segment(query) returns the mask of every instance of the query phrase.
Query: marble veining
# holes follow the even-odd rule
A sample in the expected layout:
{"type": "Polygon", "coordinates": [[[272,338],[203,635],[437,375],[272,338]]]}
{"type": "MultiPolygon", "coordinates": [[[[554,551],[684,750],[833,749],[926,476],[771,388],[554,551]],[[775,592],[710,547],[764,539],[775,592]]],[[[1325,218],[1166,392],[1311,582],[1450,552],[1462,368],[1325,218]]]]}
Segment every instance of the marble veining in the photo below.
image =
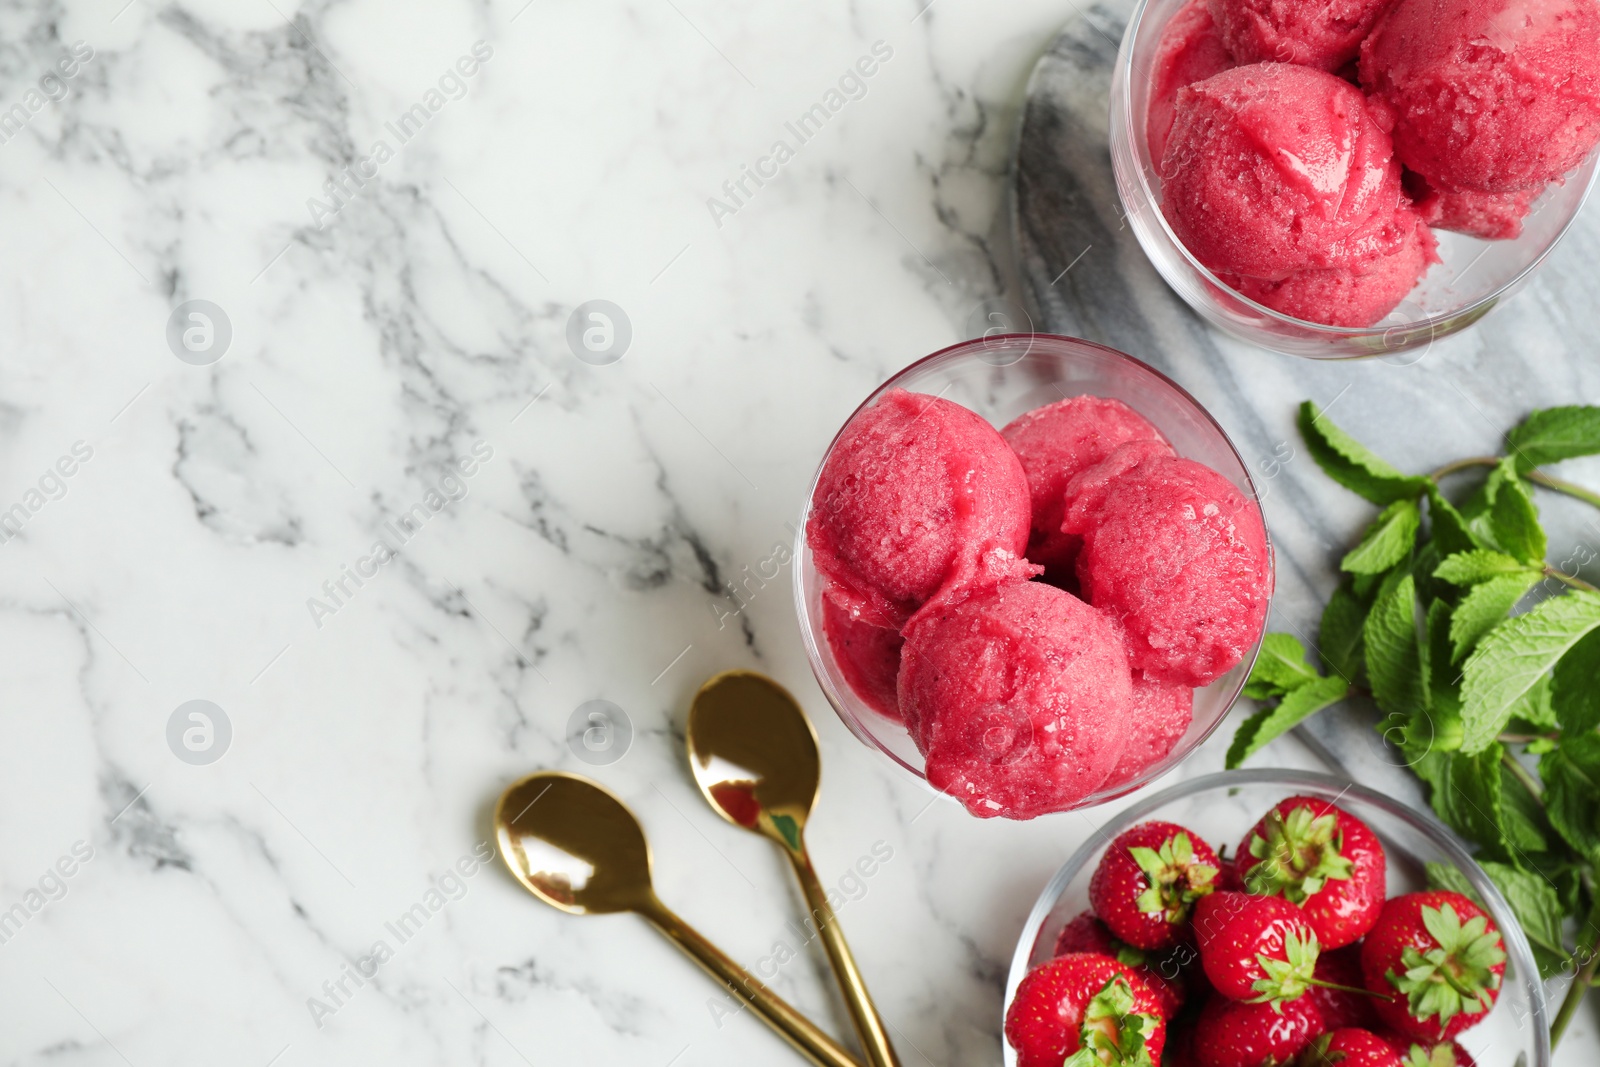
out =
{"type": "MultiPolygon", "coordinates": [[[[802,909],[780,857],[706,811],[683,766],[686,699],[711,672],[738,665],[766,670],[796,691],[821,733],[825,786],[808,838],[906,1065],[997,1062],[1004,971],[1034,895],[1106,813],[1067,814],[1023,825],[980,823],[893,773],[846,733],[809,679],[781,555],[817,458],[843,418],[879,382],[912,359],[981,330],[994,306],[1027,303],[1040,326],[1106,340],[1158,365],[1209,405],[1260,471],[1280,560],[1279,620],[1305,626],[1367,509],[1323,480],[1294,446],[1292,406],[1306,395],[1406,468],[1485,450],[1524,408],[1598,395],[1588,274],[1600,243],[1591,209],[1531,288],[1500,314],[1410,365],[1317,366],[1234,345],[1181,308],[1117,225],[1093,78],[1037,81],[1028,120],[1055,124],[1047,141],[1022,140],[1021,192],[1054,205],[1012,235],[1010,162],[1036,58],[1091,71],[1109,60],[1124,7],[1088,8],[1089,34],[1072,2],[986,6],[947,0],[729,8],[692,0],[600,6],[543,0],[381,4],[370,0],[25,0],[0,6],[0,203],[7,253],[0,290],[0,648],[0,1061],[19,1064],[715,1064],[800,1061],[634,918],[575,919],[539,906],[483,854],[494,796],[529,769],[590,772],[635,806],[651,839],[661,897],[836,1034],[849,1031],[819,952],[789,925],[802,909]],[[730,215],[707,208],[794,120],[837,88],[847,99],[730,215]],[[623,710],[632,733],[622,757],[599,763],[573,713],[599,699],[623,710]],[[585,349],[575,311],[601,299],[622,310],[627,349],[585,349]],[[891,852],[869,879],[842,881],[857,858],[891,852]],[[858,89],[841,74],[889,51],[858,89]]],[[[1329,721],[1316,736],[1366,777],[1383,759],[1370,734],[1329,721]]],[[[1552,505],[1559,544],[1585,538],[1584,514],[1552,505]]],[[[1262,758],[1287,766],[1320,766],[1291,738],[1262,758]]],[[[1587,1012],[1568,1039],[1572,1064],[1596,1047],[1587,1012]]],[[[1177,774],[1220,767],[1218,739],[1177,774]]]]}

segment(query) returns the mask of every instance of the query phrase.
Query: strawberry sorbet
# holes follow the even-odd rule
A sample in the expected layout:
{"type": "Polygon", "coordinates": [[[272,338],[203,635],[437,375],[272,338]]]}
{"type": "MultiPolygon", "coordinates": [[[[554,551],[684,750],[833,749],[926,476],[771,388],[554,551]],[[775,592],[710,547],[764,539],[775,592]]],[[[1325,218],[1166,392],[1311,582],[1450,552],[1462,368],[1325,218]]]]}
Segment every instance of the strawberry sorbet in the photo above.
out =
{"type": "Polygon", "coordinates": [[[1125,786],[1169,757],[1190,729],[1194,691],[1233,667],[1260,635],[1273,578],[1259,511],[1222,474],[1178,455],[1153,423],[1121,401],[1084,394],[1028,411],[998,432],[979,416],[952,402],[895,388],[857,414],[840,434],[817,479],[806,535],[822,585],[818,623],[836,681],[867,706],[901,724],[922,756],[927,782],[960,800],[974,816],[1026,819],[1079,806],[1107,786],[1125,786]]]}
{"type": "Polygon", "coordinates": [[[1032,522],[1026,557],[1033,563],[1044,566],[1047,579],[1063,587],[1075,582],[1074,569],[1080,538],[1061,532],[1065,488],[1074,475],[1101,462],[1120,445],[1137,440],[1163,442],[1160,433],[1147,420],[1119,400],[1080,395],[1029,411],[1002,428],[1001,434],[1017,454],[1027,475],[1032,505],[1032,522]]]}
{"type": "Polygon", "coordinates": [[[1416,210],[1426,224],[1435,228],[1457,232],[1488,240],[1506,240],[1520,237],[1524,218],[1544,188],[1539,187],[1503,193],[1492,193],[1469,190],[1442,190],[1431,187],[1420,175],[1407,171],[1407,191],[1414,199],[1416,210]]]}
{"type": "Polygon", "coordinates": [[[1243,295],[1286,315],[1336,326],[1360,327],[1379,322],[1403,301],[1432,263],[1438,262],[1436,239],[1417,214],[1404,208],[1400,219],[1410,219],[1405,243],[1395,252],[1357,266],[1299,271],[1277,282],[1243,277],[1233,284],[1243,295]]]}
{"type": "Polygon", "coordinates": [[[1400,171],[1389,136],[1375,121],[1360,90],[1330,73],[1290,64],[1264,63],[1230,69],[1179,91],[1172,130],[1162,162],[1163,211],[1177,236],[1199,261],[1214,271],[1278,281],[1299,270],[1353,267],[1398,250],[1407,236],[1396,214],[1401,206],[1400,171]]]}
{"type": "Polygon", "coordinates": [[[1131,780],[1165,758],[1186,732],[1192,720],[1193,692],[1188,686],[1161,681],[1142,673],[1134,673],[1129,720],[1132,730],[1120,759],[1106,780],[1106,785],[1117,785],[1131,780]]]}
{"type": "Polygon", "coordinates": [[[990,424],[969,409],[944,399],[895,389],[851,420],[840,434],[819,476],[806,535],[818,570],[829,582],[828,594],[851,615],[873,625],[900,627],[917,609],[941,592],[951,596],[973,584],[993,584],[1005,577],[1028,577],[1039,572],[1022,558],[1030,527],[1029,486],[1020,461],[990,424]]]}
{"type": "Polygon", "coordinates": [[[1063,529],[1085,536],[1078,564],[1082,589],[1091,604],[1117,619],[1125,629],[1133,667],[1162,680],[1189,686],[1205,686],[1239,663],[1261,634],[1272,586],[1272,571],[1259,507],[1216,471],[1188,459],[1154,456],[1114,479],[1102,500],[1080,499],[1069,505],[1063,529]]]}
{"type": "Polygon", "coordinates": [[[823,633],[847,682],[855,693],[875,711],[894,719],[901,718],[895,689],[904,639],[896,629],[874,626],[853,617],[831,597],[822,597],[823,633]]]}
{"type": "MultiPolygon", "coordinates": [[[[1067,509],[1075,509],[1082,515],[1094,515],[1098,513],[1117,479],[1150,458],[1171,457],[1176,454],[1164,440],[1141,440],[1130,442],[1116,449],[1101,462],[1080,472],[1068,484],[1064,495],[1063,526],[1067,509]]],[[[1082,537],[1079,529],[1074,533],[1067,536],[1082,537]]]]}
{"type": "Polygon", "coordinates": [[[1210,77],[1236,65],[1223,42],[1207,0],[1188,0],[1164,27],[1154,59],[1147,118],[1146,133],[1151,158],[1159,163],[1163,157],[1168,136],[1172,126],[1176,95],[1181,88],[1210,77]]]}
{"type": "Polygon", "coordinates": [[[1260,304],[1294,318],[1345,328],[1375,327],[1401,305],[1439,258],[1433,228],[1487,240],[1515,240],[1540,193],[1565,179],[1600,143],[1600,0],[1186,0],[1164,27],[1150,60],[1145,135],[1161,184],[1161,209],[1175,237],[1215,278],[1260,304]]]}
{"type": "Polygon", "coordinates": [[[1209,0],[1220,34],[1232,56],[1241,64],[1268,61],[1299,64],[1334,73],[1356,58],[1362,41],[1387,6],[1390,0],[1209,0]]]}
{"type": "Polygon", "coordinates": [[[1600,140],[1600,5],[1594,0],[1399,0],[1361,46],[1360,83],[1391,111],[1395,148],[1403,163],[1443,189],[1501,193],[1537,188],[1573,170],[1600,140]]]}
{"type": "Polygon", "coordinates": [[[961,800],[974,816],[1025,819],[1075,806],[1102,784],[1119,760],[1132,728],[1129,720],[1132,689],[1126,645],[1112,620],[1070,594],[1042,582],[1012,582],[978,593],[960,603],[925,611],[908,627],[898,684],[904,720],[925,760],[928,782],[961,800]]]}

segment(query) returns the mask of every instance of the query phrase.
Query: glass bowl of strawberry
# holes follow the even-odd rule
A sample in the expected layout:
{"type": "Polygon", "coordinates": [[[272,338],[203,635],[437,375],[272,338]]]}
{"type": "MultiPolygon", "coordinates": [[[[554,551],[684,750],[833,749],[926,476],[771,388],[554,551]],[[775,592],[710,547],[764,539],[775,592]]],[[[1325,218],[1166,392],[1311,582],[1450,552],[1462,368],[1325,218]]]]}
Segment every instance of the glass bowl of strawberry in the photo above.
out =
{"type": "Polygon", "coordinates": [[[1263,1064],[1339,1063],[1342,1067],[1548,1067],[1551,1055],[1543,987],[1531,949],[1505,899],[1452,833],[1435,819],[1381,793],[1325,775],[1275,769],[1210,774],[1153,794],[1113,818],[1059,870],[1034,905],[1014,956],[1006,994],[1005,1061],[1007,1067],[1112,1063],[1141,1067],[1258,1067],[1263,1064]]]}
{"type": "Polygon", "coordinates": [[[976,817],[1022,819],[1094,805],[1135,790],[1176,766],[1210,734],[1238,696],[1259,648],[1273,588],[1272,549],[1248,467],[1216,420],[1180,386],[1131,356],[1088,341],[1044,334],[986,336],[927,356],[890,378],[851,415],[822,458],[796,532],[795,602],[810,665],[827,699],[857,737],[930,787],[957,799],[976,817]]]}

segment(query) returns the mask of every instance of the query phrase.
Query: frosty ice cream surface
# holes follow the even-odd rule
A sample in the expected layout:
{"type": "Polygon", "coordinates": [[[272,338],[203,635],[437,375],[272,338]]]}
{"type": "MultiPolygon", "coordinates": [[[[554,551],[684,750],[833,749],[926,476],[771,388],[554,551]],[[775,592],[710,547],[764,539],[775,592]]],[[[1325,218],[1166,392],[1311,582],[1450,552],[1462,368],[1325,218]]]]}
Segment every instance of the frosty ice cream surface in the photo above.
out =
{"type": "Polygon", "coordinates": [[[1578,166],[1600,141],[1600,0],[1189,0],[1166,24],[1154,55],[1145,129],[1152,160],[1162,179],[1162,211],[1177,238],[1219,279],[1257,302],[1293,317],[1334,326],[1370,326],[1394,311],[1437,259],[1433,227],[1489,240],[1514,239],[1539,193],[1578,166]]]}
{"type": "Polygon", "coordinates": [[[1134,779],[1166,758],[1190,726],[1194,686],[1205,686],[1243,661],[1262,631],[1273,579],[1259,507],[1228,480],[1200,463],[1179,456],[1151,422],[1118,400],[1082,395],[1028,411],[1001,430],[952,401],[894,388],[850,421],[823,464],[806,527],[807,542],[825,583],[822,631],[847,682],[867,706],[904,724],[925,760],[929,783],[959,798],[974,815],[1024,819],[1077,806],[1098,790],[1134,779]]]}

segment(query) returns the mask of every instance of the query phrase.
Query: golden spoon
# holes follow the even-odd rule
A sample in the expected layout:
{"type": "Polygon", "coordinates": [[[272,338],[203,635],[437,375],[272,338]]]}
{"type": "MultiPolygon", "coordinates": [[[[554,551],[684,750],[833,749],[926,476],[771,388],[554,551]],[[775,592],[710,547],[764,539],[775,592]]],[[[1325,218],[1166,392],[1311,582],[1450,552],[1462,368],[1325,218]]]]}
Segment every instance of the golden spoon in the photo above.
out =
{"type": "Polygon", "coordinates": [[[802,833],[820,785],[820,762],[816,736],[806,716],[790,694],[771,679],[751,671],[727,671],[713,677],[697,692],[688,719],[687,740],[691,770],[704,796],[727,821],[777,842],[791,862],[871,1067],[898,1067],[897,1058],[810,860],[802,833]]]}
{"type": "Polygon", "coordinates": [[[649,846],[635,816],[617,797],[592,780],[562,772],[539,772],[508,787],[497,803],[494,820],[502,857],[518,881],[544,902],[573,915],[633,912],[644,917],[712,975],[752,1006],[758,1014],[818,1067],[861,1067],[851,1054],[737,964],[661,903],[652,887],[649,846]]]}

